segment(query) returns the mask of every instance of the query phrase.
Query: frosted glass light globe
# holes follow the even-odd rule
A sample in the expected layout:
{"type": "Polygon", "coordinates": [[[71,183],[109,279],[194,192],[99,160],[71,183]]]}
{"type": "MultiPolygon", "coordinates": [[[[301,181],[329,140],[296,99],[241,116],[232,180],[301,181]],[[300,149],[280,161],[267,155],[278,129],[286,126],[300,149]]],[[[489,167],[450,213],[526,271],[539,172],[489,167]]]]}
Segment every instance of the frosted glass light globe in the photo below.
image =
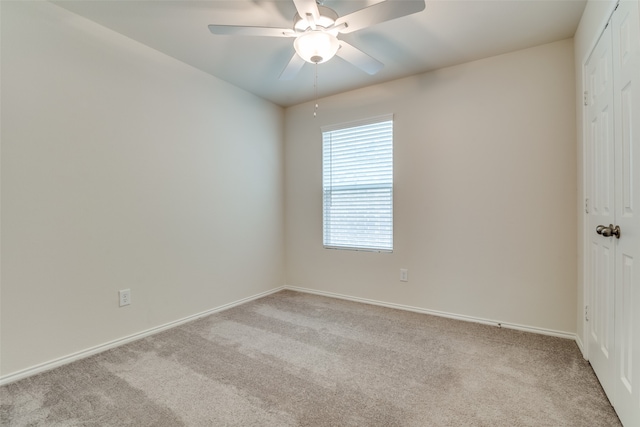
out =
{"type": "Polygon", "coordinates": [[[294,40],[294,47],[298,55],[307,62],[319,64],[327,61],[333,57],[339,48],[339,43],[337,38],[333,34],[319,30],[309,30],[294,40]]]}

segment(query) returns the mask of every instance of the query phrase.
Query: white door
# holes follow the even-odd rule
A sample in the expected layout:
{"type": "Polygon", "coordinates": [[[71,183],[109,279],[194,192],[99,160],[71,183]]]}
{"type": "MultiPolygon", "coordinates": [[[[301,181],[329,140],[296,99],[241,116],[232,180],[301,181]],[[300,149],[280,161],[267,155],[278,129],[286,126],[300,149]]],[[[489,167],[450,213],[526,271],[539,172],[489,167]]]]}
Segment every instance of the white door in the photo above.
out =
{"type": "Polygon", "coordinates": [[[616,288],[615,319],[615,351],[616,357],[614,381],[615,392],[614,405],[621,420],[625,426],[640,426],[640,14],[638,10],[638,1],[621,1],[612,18],[613,60],[615,123],[615,222],[620,228],[621,237],[615,240],[615,266],[616,288]]]}
{"type": "Polygon", "coordinates": [[[587,127],[585,134],[587,138],[587,189],[588,221],[587,232],[589,247],[587,258],[589,274],[588,353],[590,362],[610,400],[613,400],[613,386],[612,381],[614,369],[614,303],[615,297],[614,280],[615,276],[613,240],[596,233],[597,227],[614,223],[614,138],[612,50],[611,26],[607,26],[586,65],[587,84],[588,90],[587,127]]]}
{"type": "Polygon", "coordinates": [[[586,155],[587,232],[585,240],[588,246],[586,277],[589,289],[588,332],[588,353],[589,359],[607,395],[625,426],[640,426],[640,268],[640,120],[640,13],[637,0],[621,2],[585,65],[586,84],[588,93],[585,119],[586,155]]]}

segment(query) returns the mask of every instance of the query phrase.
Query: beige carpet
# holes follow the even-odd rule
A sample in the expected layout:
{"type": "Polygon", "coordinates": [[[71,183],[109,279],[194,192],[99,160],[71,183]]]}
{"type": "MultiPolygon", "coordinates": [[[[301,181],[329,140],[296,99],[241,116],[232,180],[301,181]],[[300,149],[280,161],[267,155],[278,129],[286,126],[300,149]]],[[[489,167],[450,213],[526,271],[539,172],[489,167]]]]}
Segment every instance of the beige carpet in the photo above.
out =
{"type": "Polygon", "coordinates": [[[283,291],[92,357],[0,388],[1,420],[3,426],[435,426],[617,426],[621,425],[591,370],[572,341],[288,291],[283,291]]]}

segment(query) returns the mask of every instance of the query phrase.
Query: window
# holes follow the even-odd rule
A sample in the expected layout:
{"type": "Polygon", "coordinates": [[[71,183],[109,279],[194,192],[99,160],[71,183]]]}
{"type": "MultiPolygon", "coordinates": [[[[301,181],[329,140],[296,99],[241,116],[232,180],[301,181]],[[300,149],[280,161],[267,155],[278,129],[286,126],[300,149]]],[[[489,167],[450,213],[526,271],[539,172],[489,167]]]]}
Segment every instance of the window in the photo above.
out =
{"type": "Polygon", "coordinates": [[[326,248],[354,249],[380,251],[393,251],[393,117],[389,115],[346,125],[323,127],[323,243],[326,248]]]}

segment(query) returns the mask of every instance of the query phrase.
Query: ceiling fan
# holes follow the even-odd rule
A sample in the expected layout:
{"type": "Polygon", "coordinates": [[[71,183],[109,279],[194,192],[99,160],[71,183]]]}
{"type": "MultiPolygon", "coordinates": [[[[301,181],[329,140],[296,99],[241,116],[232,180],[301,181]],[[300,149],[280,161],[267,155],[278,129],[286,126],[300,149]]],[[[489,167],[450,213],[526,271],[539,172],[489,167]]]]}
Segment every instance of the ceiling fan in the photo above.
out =
{"type": "Polygon", "coordinates": [[[289,80],[296,76],[306,62],[319,64],[327,61],[336,55],[371,75],[375,74],[383,67],[382,63],[350,44],[337,38],[338,34],[346,34],[386,21],[416,13],[425,9],[425,0],[383,1],[341,17],[331,8],[323,6],[321,0],[293,0],[297,12],[294,17],[292,29],[286,29],[266,27],[226,25],[208,25],[209,30],[214,34],[221,35],[258,36],[295,38],[294,43],[295,53],[280,75],[279,80],[289,80]]]}

